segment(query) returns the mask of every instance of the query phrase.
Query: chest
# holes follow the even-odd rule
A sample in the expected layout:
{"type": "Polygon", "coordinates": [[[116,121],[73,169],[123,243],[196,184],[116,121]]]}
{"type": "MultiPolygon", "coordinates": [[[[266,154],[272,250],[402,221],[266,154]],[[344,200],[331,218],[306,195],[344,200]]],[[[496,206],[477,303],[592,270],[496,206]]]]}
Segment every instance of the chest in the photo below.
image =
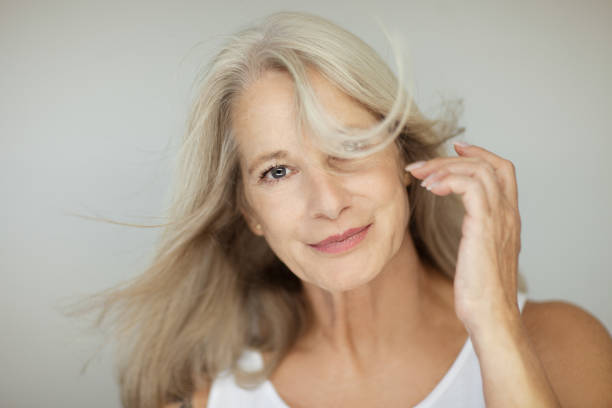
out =
{"type": "Polygon", "coordinates": [[[270,379],[271,383],[279,397],[292,408],[320,407],[325,408],[349,406],[353,408],[370,407],[408,407],[417,405],[431,394],[449,374],[463,350],[466,339],[460,338],[443,349],[437,349],[435,353],[409,353],[394,360],[387,359],[378,366],[368,371],[366,375],[357,377],[345,376],[323,361],[312,359],[308,362],[298,359],[285,361],[270,379]]]}
{"type": "Polygon", "coordinates": [[[417,382],[402,381],[399,377],[381,384],[379,380],[374,380],[370,382],[356,383],[340,383],[332,381],[326,383],[310,381],[299,381],[300,385],[279,388],[278,385],[274,385],[277,394],[290,408],[308,408],[312,407],[333,408],[349,406],[353,408],[390,407],[411,407],[416,405],[427,397],[435,387],[437,381],[430,382],[421,380],[417,382]]]}

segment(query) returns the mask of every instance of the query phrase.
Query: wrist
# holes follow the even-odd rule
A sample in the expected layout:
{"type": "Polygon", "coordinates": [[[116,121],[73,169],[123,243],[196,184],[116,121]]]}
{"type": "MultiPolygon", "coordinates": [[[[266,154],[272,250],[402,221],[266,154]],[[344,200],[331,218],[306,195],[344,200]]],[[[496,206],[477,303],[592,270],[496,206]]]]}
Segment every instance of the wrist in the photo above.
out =
{"type": "Polygon", "coordinates": [[[490,309],[479,314],[479,319],[474,319],[470,322],[464,323],[475,347],[480,344],[494,344],[502,342],[514,341],[523,334],[524,327],[521,319],[520,312],[516,313],[508,311],[490,309]]]}

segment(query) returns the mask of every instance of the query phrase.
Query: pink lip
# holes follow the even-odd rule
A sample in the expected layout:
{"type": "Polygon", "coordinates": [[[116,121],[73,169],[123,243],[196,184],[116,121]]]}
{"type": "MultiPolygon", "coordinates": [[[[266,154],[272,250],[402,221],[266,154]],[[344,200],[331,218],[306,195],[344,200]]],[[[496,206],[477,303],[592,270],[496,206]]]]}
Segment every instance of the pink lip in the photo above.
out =
{"type": "Polygon", "coordinates": [[[343,234],[331,236],[316,244],[308,244],[312,247],[320,251],[330,253],[337,253],[347,251],[355,246],[364,239],[369,229],[372,224],[369,224],[364,227],[353,228],[346,231],[343,234]]]}

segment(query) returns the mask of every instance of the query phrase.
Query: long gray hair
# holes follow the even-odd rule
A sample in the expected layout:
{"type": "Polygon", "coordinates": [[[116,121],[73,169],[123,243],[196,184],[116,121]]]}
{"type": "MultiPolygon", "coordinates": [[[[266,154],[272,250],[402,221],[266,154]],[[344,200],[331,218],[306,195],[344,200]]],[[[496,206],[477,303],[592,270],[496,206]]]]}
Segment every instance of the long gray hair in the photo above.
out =
{"type": "MultiPolygon", "coordinates": [[[[340,157],[361,157],[396,142],[406,163],[447,155],[444,143],[462,132],[452,111],[444,119],[430,120],[421,114],[392,71],[372,48],[356,36],[328,20],[308,13],[280,12],[271,15],[231,36],[206,69],[189,117],[188,128],[179,152],[172,200],[153,262],[137,278],[87,298],[87,310],[101,310],[96,324],[100,325],[110,317],[118,345],[119,377],[122,404],[129,408],[159,407],[165,402],[184,398],[225,370],[232,371],[241,385],[252,386],[268,377],[297,339],[310,328],[312,314],[303,296],[301,281],[278,259],[263,239],[250,231],[239,209],[246,207],[235,142],[231,135],[230,108],[234,100],[267,69],[289,72],[295,84],[297,109],[300,121],[315,130],[321,149],[340,157]],[[381,119],[375,127],[356,133],[335,122],[320,109],[305,73],[307,68],[313,68],[381,119]],[[270,352],[272,357],[260,372],[243,372],[237,362],[243,351],[249,348],[270,352]]],[[[430,193],[411,182],[406,191],[411,205],[409,229],[420,259],[453,279],[464,211],[461,201],[454,195],[442,197],[430,193]]]]}

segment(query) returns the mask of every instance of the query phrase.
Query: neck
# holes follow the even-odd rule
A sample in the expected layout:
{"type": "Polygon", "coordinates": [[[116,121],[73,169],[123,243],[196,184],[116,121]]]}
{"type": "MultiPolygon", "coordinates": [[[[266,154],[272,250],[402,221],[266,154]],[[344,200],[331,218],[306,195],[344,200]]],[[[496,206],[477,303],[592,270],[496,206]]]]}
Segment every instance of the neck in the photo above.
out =
{"type": "Polygon", "coordinates": [[[330,292],[306,282],[304,286],[305,293],[314,313],[314,325],[305,343],[308,348],[323,347],[330,351],[337,363],[348,366],[359,372],[366,371],[371,362],[405,349],[407,342],[415,338],[427,323],[431,300],[433,272],[422,263],[417,255],[410,235],[406,234],[400,249],[374,280],[355,289],[341,292],[330,292]]]}

